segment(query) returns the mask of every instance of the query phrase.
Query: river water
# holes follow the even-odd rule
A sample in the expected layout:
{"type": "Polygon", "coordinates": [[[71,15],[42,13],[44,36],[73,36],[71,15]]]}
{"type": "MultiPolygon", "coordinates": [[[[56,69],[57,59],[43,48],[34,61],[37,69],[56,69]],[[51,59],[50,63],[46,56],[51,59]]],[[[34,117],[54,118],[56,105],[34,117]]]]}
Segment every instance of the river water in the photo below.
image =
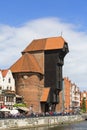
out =
{"type": "Polygon", "coordinates": [[[66,124],[57,126],[47,127],[31,128],[23,129],[15,129],[18,130],[87,130],[87,121],[83,121],[81,122],[70,124],[66,124]]]}

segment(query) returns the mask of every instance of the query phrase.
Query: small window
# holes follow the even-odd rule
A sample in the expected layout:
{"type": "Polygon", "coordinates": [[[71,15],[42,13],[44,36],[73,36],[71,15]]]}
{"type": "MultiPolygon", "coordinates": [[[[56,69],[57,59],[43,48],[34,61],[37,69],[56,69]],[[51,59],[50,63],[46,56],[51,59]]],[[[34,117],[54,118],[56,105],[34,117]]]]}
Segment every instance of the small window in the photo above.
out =
{"type": "Polygon", "coordinates": [[[8,82],[11,83],[11,79],[9,77],[8,82]]]}
{"type": "Polygon", "coordinates": [[[9,90],[9,87],[7,85],[7,90],[9,90]]]}
{"type": "Polygon", "coordinates": [[[26,79],[29,77],[26,75],[24,75],[23,78],[26,79]]]}
{"type": "Polygon", "coordinates": [[[10,87],[10,90],[12,90],[12,87],[10,87]]]}

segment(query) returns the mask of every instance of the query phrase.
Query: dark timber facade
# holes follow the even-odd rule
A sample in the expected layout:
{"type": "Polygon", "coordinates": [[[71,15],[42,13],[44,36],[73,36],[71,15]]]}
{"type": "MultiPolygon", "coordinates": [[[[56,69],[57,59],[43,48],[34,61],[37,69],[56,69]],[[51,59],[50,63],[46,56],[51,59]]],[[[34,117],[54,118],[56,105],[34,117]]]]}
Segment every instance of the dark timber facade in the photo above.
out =
{"type": "Polygon", "coordinates": [[[57,103],[58,105],[59,100],[59,97],[58,97],[60,90],[61,92],[62,86],[62,67],[64,63],[64,57],[67,53],[68,52],[68,48],[67,44],[66,44],[63,49],[59,50],[55,50],[45,51],[45,63],[44,61],[45,65],[44,63],[45,70],[44,68],[45,72],[45,78],[44,82],[45,86],[46,87],[50,86],[51,89],[50,90],[49,101],[48,102],[52,105],[50,106],[54,106],[55,107],[57,103]]]}

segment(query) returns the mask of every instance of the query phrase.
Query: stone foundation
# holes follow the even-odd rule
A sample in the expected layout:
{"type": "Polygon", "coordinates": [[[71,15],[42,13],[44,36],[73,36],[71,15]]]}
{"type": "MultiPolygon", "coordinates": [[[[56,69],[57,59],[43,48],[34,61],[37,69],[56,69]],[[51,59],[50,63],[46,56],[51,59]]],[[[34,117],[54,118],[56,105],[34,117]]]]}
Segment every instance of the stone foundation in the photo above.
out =
{"type": "Polygon", "coordinates": [[[78,121],[80,121],[84,120],[81,115],[75,115],[73,116],[54,116],[50,117],[52,116],[47,117],[43,117],[33,118],[29,118],[15,119],[1,119],[0,122],[0,128],[1,130],[5,129],[9,129],[12,128],[10,129],[14,128],[12,129],[23,128],[35,127],[46,126],[57,125],[61,124],[70,123],[78,121]]]}

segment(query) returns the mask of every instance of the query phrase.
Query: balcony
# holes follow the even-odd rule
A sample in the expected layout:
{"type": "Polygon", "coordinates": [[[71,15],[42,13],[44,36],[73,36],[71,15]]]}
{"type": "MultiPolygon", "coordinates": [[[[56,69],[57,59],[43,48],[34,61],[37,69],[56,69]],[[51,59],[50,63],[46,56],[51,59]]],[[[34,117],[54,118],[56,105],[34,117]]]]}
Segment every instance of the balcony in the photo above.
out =
{"type": "Polygon", "coordinates": [[[75,102],[80,103],[80,98],[79,100],[77,99],[72,99],[72,102],[75,102]]]}
{"type": "Polygon", "coordinates": [[[8,106],[12,106],[16,103],[12,102],[5,102],[5,105],[8,106]]]}

